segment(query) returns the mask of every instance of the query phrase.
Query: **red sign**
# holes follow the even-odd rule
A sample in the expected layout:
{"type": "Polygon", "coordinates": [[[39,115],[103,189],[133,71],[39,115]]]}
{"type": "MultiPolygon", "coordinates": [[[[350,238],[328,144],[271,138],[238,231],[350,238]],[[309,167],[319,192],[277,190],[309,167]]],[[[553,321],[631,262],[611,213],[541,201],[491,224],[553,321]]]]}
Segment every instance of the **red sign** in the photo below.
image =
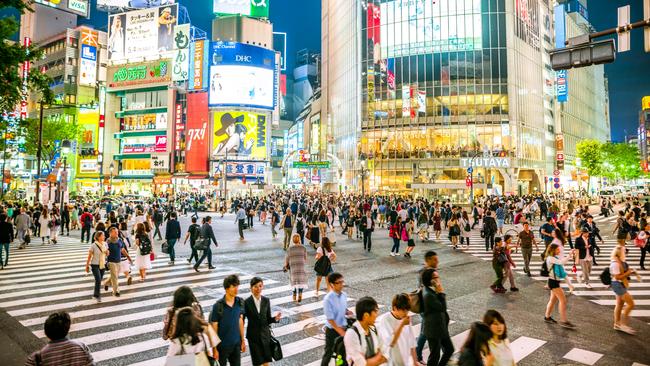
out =
{"type": "Polygon", "coordinates": [[[187,122],[186,145],[186,171],[196,173],[208,171],[208,145],[209,141],[208,124],[209,119],[208,100],[208,92],[200,92],[198,93],[189,93],[187,96],[187,122]]]}
{"type": "Polygon", "coordinates": [[[472,181],[470,177],[468,176],[466,179],[466,185],[467,187],[471,187],[472,185],[472,181]]]}
{"type": "Polygon", "coordinates": [[[156,136],[155,148],[155,152],[166,152],[167,148],[167,136],[156,136]]]}
{"type": "Polygon", "coordinates": [[[373,40],[373,45],[379,44],[381,40],[380,35],[380,31],[381,15],[380,8],[379,4],[375,5],[376,4],[369,3],[367,6],[367,28],[368,26],[367,35],[368,39],[373,40]]]}
{"type": "Polygon", "coordinates": [[[564,154],[562,153],[557,153],[557,155],[555,156],[557,156],[556,160],[559,161],[564,161],[564,154]]]}

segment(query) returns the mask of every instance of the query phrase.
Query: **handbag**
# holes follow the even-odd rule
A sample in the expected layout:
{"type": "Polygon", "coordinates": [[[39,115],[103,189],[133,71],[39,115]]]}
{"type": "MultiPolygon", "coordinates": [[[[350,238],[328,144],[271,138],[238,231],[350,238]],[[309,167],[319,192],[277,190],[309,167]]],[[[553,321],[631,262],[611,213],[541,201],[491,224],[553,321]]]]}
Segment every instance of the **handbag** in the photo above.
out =
{"type": "Polygon", "coordinates": [[[208,356],[207,349],[205,338],[203,336],[204,350],[205,351],[194,354],[186,354],[184,350],[183,344],[181,342],[181,353],[176,355],[166,357],[165,366],[213,366],[213,360],[212,362],[208,356]]]}
{"type": "Polygon", "coordinates": [[[273,360],[275,361],[279,361],[283,359],[283,354],[281,346],[281,343],[272,335],[271,334],[270,341],[271,355],[273,360]]]}
{"type": "Polygon", "coordinates": [[[167,241],[164,241],[161,246],[161,251],[166,254],[169,254],[169,245],[167,241]]]}
{"type": "Polygon", "coordinates": [[[151,252],[149,256],[150,257],[150,261],[154,261],[155,257],[155,256],[154,252],[151,252]]]}
{"type": "Polygon", "coordinates": [[[194,249],[198,251],[203,251],[207,250],[210,244],[210,238],[206,238],[200,237],[196,242],[194,245],[194,249]]]}
{"type": "Polygon", "coordinates": [[[314,266],[314,271],[319,275],[324,276],[328,274],[327,272],[331,266],[331,262],[327,255],[323,254],[316,262],[314,266]]]}

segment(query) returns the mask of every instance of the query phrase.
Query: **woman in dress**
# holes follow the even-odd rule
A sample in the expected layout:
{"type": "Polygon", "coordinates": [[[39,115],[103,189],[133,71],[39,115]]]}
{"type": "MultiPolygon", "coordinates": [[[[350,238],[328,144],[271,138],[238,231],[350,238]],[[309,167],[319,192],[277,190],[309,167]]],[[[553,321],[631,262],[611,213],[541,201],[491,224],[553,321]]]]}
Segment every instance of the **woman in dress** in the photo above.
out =
{"type": "Polygon", "coordinates": [[[309,238],[311,246],[315,249],[317,248],[321,241],[320,226],[316,215],[313,215],[311,220],[308,226],[309,228],[310,237],[309,238]]]}
{"type": "Polygon", "coordinates": [[[136,225],[135,235],[136,257],[136,261],[135,265],[140,275],[140,282],[144,282],[146,275],[146,270],[152,268],[151,261],[151,253],[153,253],[153,248],[152,243],[150,239],[145,230],[145,225],[142,223],[136,225]],[[145,254],[142,254],[144,248],[145,254]]]}
{"type": "Polygon", "coordinates": [[[71,229],[74,230],[79,229],[79,211],[77,207],[75,206],[74,205],[70,211],[71,223],[71,229]]]}
{"type": "Polygon", "coordinates": [[[463,210],[461,216],[459,220],[459,224],[461,231],[461,236],[460,243],[465,245],[465,249],[469,249],[470,244],[471,230],[471,225],[467,211],[463,210]]]}
{"type": "Polygon", "coordinates": [[[442,227],[441,223],[442,219],[440,214],[440,210],[436,209],[432,220],[433,222],[433,228],[436,239],[437,240],[441,239],[440,238],[442,227]]]}
{"type": "Polygon", "coordinates": [[[318,261],[321,257],[326,256],[329,260],[329,267],[324,268],[322,272],[316,272],[316,296],[318,296],[320,288],[320,284],[323,276],[325,277],[326,291],[324,292],[329,292],[329,283],[327,277],[329,274],[333,272],[332,263],[334,263],[336,259],[336,254],[332,248],[331,244],[328,238],[324,236],[321,246],[317,250],[315,260],[318,261]]]}
{"type": "Polygon", "coordinates": [[[289,271],[290,275],[290,282],[293,289],[293,301],[301,302],[303,290],[307,288],[307,277],[305,267],[307,256],[306,248],[302,245],[299,234],[293,234],[292,239],[292,245],[289,247],[285,258],[284,271],[289,271]]]}
{"type": "Polygon", "coordinates": [[[43,246],[45,242],[46,237],[48,241],[48,245],[50,242],[50,216],[46,207],[43,207],[43,209],[39,218],[40,234],[42,241],[43,246]]]}
{"type": "Polygon", "coordinates": [[[499,312],[495,310],[489,310],[484,314],[483,321],[489,327],[492,332],[492,337],[489,342],[489,348],[490,352],[494,357],[494,361],[493,365],[498,366],[517,366],[507,336],[507,327],[505,323],[505,320],[499,312]]]}
{"type": "Polygon", "coordinates": [[[457,215],[453,215],[450,221],[448,222],[449,238],[451,242],[453,249],[457,249],[457,248],[459,241],[459,237],[461,233],[460,228],[458,221],[457,215]]]}

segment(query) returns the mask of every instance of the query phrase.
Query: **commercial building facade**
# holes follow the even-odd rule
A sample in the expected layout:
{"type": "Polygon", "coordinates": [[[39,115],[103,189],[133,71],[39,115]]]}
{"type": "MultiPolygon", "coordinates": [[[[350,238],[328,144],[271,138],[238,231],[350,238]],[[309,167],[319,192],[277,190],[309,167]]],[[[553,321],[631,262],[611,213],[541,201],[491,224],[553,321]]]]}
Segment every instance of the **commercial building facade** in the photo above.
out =
{"type": "Polygon", "coordinates": [[[502,193],[525,194],[544,190],[545,177],[555,169],[555,74],[551,71],[548,53],[553,43],[552,5],[549,1],[489,0],[438,1],[412,0],[390,0],[353,4],[343,1],[323,1],[323,90],[328,118],[334,125],[335,152],[345,165],[343,185],[359,187],[362,181],[360,172],[367,170],[366,191],[389,193],[443,194],[457,201],[466,201],[469,191],[466,186],[469,170],[473,170],[474,188],[480,193],[502,193]]]}

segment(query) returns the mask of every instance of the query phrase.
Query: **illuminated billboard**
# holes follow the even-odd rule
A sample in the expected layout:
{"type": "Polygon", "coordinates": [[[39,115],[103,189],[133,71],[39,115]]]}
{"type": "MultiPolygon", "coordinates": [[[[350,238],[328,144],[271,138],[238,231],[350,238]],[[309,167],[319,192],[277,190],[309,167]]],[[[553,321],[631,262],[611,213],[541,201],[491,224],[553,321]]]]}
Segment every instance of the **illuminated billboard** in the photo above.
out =
{"type": "Polygon", "coordinates": [[[47,6],[65,11],[70,13],[87,17],[89,16],[89,0],[34,0],[35,3],[41,4],[47,6]]]}
{"type": "Polygon", "coordinates": [[[103,11],[109,11],[113,12],[120,11],[124,11],[132,9],[138,9],[155,7],[175,4],[177,0],[97,0],[97,9],[103,11]]]}
{"type": "Polygon", "coordinates": [[[98,36],[98,32],[94,30],[83,28],[81,31],[81,39],[79,61],[79,77],[78,79],[79,85],[91,86],[95,86],[97,79],[97,62],[98,36]]]}
{"type": "Polygon", "coordinates": [[[230,42],[217,42],[211,44],[211,57],[209,99],[209,106],[241,106],[265,109],[275,109],[277,86],[277,71],[274,51],[259,47],[245,44],[230,42]]]}
{"type": "Polygon", "coordinates": [[[197,93],[187,93],[187,127],[186,150],[186,171],[195,173],[208,171],[208,156],[209,132],[208,134],[209,122],[208,97],[206,92],[201,92],[197,93]]]}
{"type": "Polygon", "coordinates": [[[239,14],[253,17],[264,18],[268,18],[269,14],[269,4],[270,0],[213,0],[213,7],[214,13],[227,15],[230,14],[239,14]]]}
{"type": "Polygon", "coordinates": [[[215,112],[214,115],[212,135],[212,147],[211,154],[213,158],[221,157],[227,154],[231,157],[235,158],[260,159],[264,160],[267,156],[267,146],[266,141],[268,125],[267,115],[240,111],[228,111],[226,112],[215,112]]]}
{"type": "Polygon", "coordinates": [[[482,48],[481,0],[443,1],[419,0],[394,0],[380,3],[379,13],[373,8],[373,21],[369,36],[375,46],[379,45],[382,59],[429,53],[473,50],[482,48]],[[376,18],[379,18],[380,34],[376,35],[376,18]]]}
{"type": "Polygon", "coordinates": [[[178,5],[173,5],[132,11],[109,16],[109,35],[108,44],[109,60],[115,60],[155,55],[174,49],[174,41],[175,29],[178,18],[178,5]]]}

